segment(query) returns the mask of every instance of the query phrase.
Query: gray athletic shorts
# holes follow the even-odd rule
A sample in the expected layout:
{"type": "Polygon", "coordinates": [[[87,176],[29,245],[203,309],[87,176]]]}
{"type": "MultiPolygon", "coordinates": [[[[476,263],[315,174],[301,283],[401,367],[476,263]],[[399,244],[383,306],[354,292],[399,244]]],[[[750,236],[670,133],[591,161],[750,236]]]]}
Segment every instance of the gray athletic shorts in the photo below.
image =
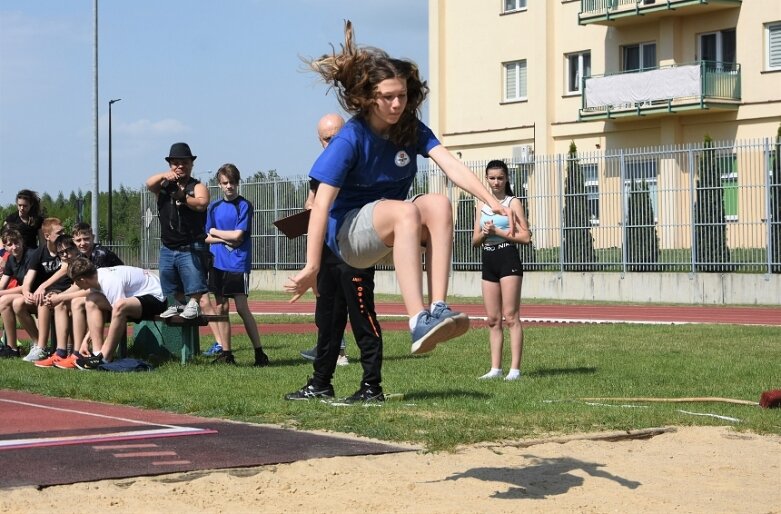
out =
{"type": "Polygon", "coordinates": [[[358,209],[354,209],[348,212],[337,235],[337,241],[340,257],[349,265],[356,268],[363,269],[371,267],[393,252],[393,248],[385,245],[374,228],[373,221],[373,212],[376,205],[381,200],[377,200],[358,209]]]}
{"type": "MultiPolygon", "coordinates": [[[[373,266],[379,263],[386,264],[392,264],[392,254],[393,248],[385,245],[376,231],[373,224],[373,211],[378,202],[384,200],[377,200],[357,209],[353,209],[346,214],[344,221],[337,235],[337,243],[340,256],[344,262],[353,267],[363,269],[373,266]]],[[[406,200],[408,202],[414,202],[420,194],[406,200]]]]}

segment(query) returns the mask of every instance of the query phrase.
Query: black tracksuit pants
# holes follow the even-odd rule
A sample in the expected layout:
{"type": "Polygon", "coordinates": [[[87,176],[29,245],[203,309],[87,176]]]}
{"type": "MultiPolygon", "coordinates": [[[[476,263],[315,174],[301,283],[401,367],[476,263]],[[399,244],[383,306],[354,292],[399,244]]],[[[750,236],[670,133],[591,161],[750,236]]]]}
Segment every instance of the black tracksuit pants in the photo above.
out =
{"type": "Polygon", "coordinates": [[[350,267],[333,254],[328,248],[324,246],[320,272],[317,278],[319,296],[316,301],[315,320],[318,330],[316,357],[314,364],[313,384],[322,387],[330,384],[334,373],[348,316],[356,342],[360,350],[363,373],[362,382],[373,386],[379,386],[381,382],[382,352],[382,338],[380,326],[376,317],[374,301],[374,268],[360,269],[350,267]]]}

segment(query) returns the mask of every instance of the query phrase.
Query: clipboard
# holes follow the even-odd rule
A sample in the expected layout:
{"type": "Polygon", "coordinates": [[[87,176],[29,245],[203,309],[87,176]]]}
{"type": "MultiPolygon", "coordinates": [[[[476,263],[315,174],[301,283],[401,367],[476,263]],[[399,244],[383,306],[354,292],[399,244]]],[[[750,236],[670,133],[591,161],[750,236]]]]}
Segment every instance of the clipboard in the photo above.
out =
{"type": "Polygon", "coordinates": [[[307,233],[310,214],[310,210],[304,210],[297,213],[277,220],[272,223],[290,239],[293,239],[307,233]]]}

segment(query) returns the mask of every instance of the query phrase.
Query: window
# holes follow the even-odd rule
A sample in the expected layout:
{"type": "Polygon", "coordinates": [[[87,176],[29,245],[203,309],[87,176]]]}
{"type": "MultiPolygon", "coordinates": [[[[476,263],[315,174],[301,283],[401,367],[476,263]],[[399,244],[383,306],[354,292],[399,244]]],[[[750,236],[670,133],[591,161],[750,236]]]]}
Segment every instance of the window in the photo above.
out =
{"type": "Polygon", "coordinates": [[[581,169],[583,174],[589,220],[592,225],[599,225],[599,193],[598,166],[596,163],[590,164],[581,163],[581,169]]]}
{"type": "Polygon", "coordinates": [[[567,78],[566,93],[576,93],[581,91],[582,78],[591,76],[591,61],[590,50],[578,53],[566,55],[567,71],[567,78]]]}
{"type": "Polygon", "coordinates": [[[527,97],[527,71],[526,60],[522,60],[504,64],[505,79],[504,82],[505,86],[504,101],[514,101],[525,100],[527,97]]]}
{"type": "Polygon", "coordinates": [[[766,65],[766,70],[781,70],[781,22],[770,24],[765,26],[766,39],[766,50],[767,54],[766,65]]]}
{"type": "Polygon", "coordinates": [[[527,6],[527,0],[504,0],[504,13],[525,10],[527,6]]]}
{"type": "Polygon", "coordinates": [[[622,49],[622,71],[641,71],[647,69],[651,69],[656,67],[656,43],[642,43],[640,44],[624,46],[622,49]]]}
{"type": "Polygon", "coordinates": [[[658,221],[658,193],[657,160],[638,160],[627,162],[625,170],[625,200],[626,198],[625,211],[628,217],[629,207],[628,200],[633,191],[637,192],[644,183],[647,188],[653,214],[654,222],[658,221]]]}
{"type": "Polygon", "coordinates": [[[735,28],[716,32],[701,34],[699,38],[699,60],[720,63],[736,64],[736,35],[735,28]]]}

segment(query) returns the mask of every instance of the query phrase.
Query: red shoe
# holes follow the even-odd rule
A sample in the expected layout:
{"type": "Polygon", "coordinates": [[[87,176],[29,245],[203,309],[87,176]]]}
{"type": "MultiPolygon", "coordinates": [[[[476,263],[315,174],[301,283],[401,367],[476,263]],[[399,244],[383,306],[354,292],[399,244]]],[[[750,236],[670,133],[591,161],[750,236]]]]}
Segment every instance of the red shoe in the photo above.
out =
{"type": "Polygon", "coordinates": [[[56,362],[61,359],[56,353],[44,359],[33,362],[36,367],[49,368],[54,367],[55,363],[56,362]]]}
{"type": "Polygon", "coordinates": [[[79,357],[75,354],[71,354],[67,357],[58,359],[54,361],[54,366],[60,369],[77,369],[76,363],[76,359],[79,357]]]}

